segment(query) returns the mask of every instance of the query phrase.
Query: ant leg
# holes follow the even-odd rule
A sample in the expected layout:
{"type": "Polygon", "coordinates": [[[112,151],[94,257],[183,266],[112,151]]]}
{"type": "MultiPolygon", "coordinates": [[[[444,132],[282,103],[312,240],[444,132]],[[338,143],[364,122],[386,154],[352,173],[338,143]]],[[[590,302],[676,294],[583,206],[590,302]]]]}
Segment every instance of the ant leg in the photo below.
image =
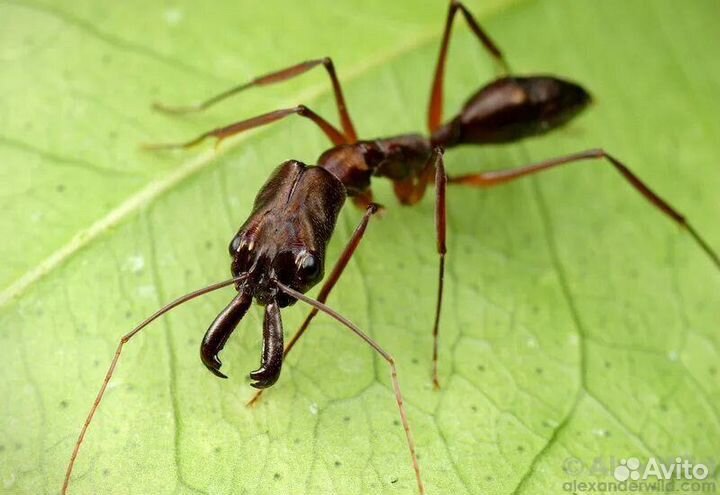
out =
{"type": "Polygon", "coordinates": [[[445,257],[447,251],[446,246],[446,232],[447,228],[446,215],[446,188],[448,179],[445,170],[443,160],[443,150],[437,147],[430,158],[435,174],[436,200],[435,207],[435,218],[437,245],[437,250],[439,257],[438,286],[435,317],[433,328],[433,353],[432,357],[433,367],[433,383],[435,390],[440,388],[438,377],[438,350],[439,328],[444,287],[445,257]]]}
{"type": "Polygon", "coordinates": [[[191,300],[224,287],[240,282],[245,279],[246,275],[241,276],[208,286],[184,295],[168,304],[157,311],[120,339],[119,343],[96,398],[93,403],[76,442],[68,465],[61,492],[62,495],[66,495],[72,473],[80,447],[84,439],[90,424],[98,408],[113,374],[125,344],[149,324],[161,316],[175,308],[191,300]]]}
{"type": "MultiPolygon", "coordinates": [[[[371,203],[367,208],[363,217],[360,223],[355,230],[328,278],[322,287],[317,297],[318,302],[324,303],[345,269],[363,237],[371,216],[382,210],[378,204],[371,203]]],[[[313,308],[286,346],[284,350],[284,360],[298,340],[302,337],[311,322],[318,313],[318,308],[313,308]]],[[[258,390],[246,405],[251,406],[256,404],[264,390],[258,390]]]]}
{"type": "Polygon", "coordinates": [[[371,189],[369,187],[368,189],[359,194],[355,195],[350,198],[354,205],[359,209],[363,210],[367,209],[370,205],[374,204],[374,197],[371,189]]]}
{"type": "Polygon", "coordinates": [[[338,313],[321,302],[314,300],[276,280],[273,282],[283,291],[289,295],[302,301],[327,314],[345,326],[359,337],[386,360],[389,365],[391,373],[391,378],[396,400],[404,429],[406,434],[407,443],[411,456],[420,495],[425,495],[425,490],[424,485],[422,480],[413,437],[408,421],[401,390],[399,384],[394,358],[389,354],[376,342],[362,331],[354,324],[338,313]]]}
{"type": "Polygon", "coordinates": [[[443,87],[446,61],[453,21],[458,10],[460,10],[471,29],[484,47],[501,67],[505,73],[509,73],[510,69],[499,48],[484,31],[466,7],[460,1],[452,0],[450,4],[433,81],[428,111],[428,127],[430,135],[442,125],[443,104],[443,87]]]}
{"type": "Polygon", "coordinates": [[[432,360],[433,366],[432,379],[434,388],[439,390],[440,386],[438,376],[438,351],[439,329],[444,286],[445,257],[446,253],[446,190],[447,180],[443,160],[444,149],[435,147],[422,170],[417,176],[393,182],[394,192],[402,204],[409,205],[417,203],[423,196],[429,183],[434,181],[436,188],[435,221],[436,228],[437,250],[439,257],[438,288],[434,323],[433,328],[433,349],[432,360]]]}
{"type": "Polygon", "coordinates": [[[163,150],[185,148],[189,148],[198,144],[210,137],[214,137],[218,138],[216,146],[223,140],[227,138],[248,130],[268,124],[284,118],[290,115],[296,114],[309,119],[317,125],[334,145],[344,144],[347,142],[345,136],[327,121],[304,105],[300,105],[292,108],[278,110],[235,123],[206,132],[188,141],[180,143],[164,143],[143,145],[144,149],[156,151],[157,150],[163,150]]]}
{"type": "Polygon", "coordinates": [[[698,245],[718,268],[720,268],[720,257],[683,215],[653,191],[624,164],[602,149],[593,149],[568,155],[513,169],[505,169],[449,178],[448,182],[452,184],[461,184],[476,187],[491,187],[558,166],[584,160],[605,159],[615,168],[632,187],[648,200],[651,204],[689,232],[698,245]]]}
{"type": "Polygon", "coordinates": [[[357,141],[357,136],[345,102],[344,96],[331,58],[325,58],[306,61],[286,68],[257,77],[249,82],[238,85],[197,104],[188,106],[168,106],[157,103],[153,103],[153,108],[164,113],[179,114],[201,111],[227,98],[252,87],[269,85],[288,80],[300,75],[319,65],[323,65],[330,78],[341,122],[347,141],[353,143],[357,141]]]}

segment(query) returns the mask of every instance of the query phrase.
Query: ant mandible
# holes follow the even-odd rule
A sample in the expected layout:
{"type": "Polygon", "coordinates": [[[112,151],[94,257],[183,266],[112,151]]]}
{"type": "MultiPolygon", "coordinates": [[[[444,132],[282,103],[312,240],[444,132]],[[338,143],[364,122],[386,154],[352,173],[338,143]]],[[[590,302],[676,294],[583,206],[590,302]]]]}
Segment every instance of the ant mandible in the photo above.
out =
{"type": "Polygon", "coordinates": [[[400,204],[413,205],[422,199],[429,184],[435,184],[435,221],[439,263],[437,301],[433,327],[432,380],[435,387],[439,387],[437,359],[446,249],[446,185],[455,184],[480,188],[496,186],[559,166],[586,160],[603,159],[655,207],[686,230],[719,269],[720,257],[677,210],[655,193],[623,163],[602,149],[587,150],[520,167],[450,177],[446,176],[443,160],[444,150],[466,144],[510,143],[551,131],[570,121],[592,102],[589,93],[578,84],[549,75],[513,76],[498,46],[489,38],[462,2],[452,0],[449,7],[431,91],[427,121],[429,135],[411,134],[368,140],[358,140],[331,58],[306,61],[241,84],[192,107],[172,107],[156,104],[153,108],[166,113],[179,114],[203,110],[251,87],[275,84],[298,76],[321,65],[329,75],[343,132],[304,105],[275,111],[206,132],[189,142],[146,146],[152,150],[188,148],[214,136],[218,141],[295,114],[306,118],[318,126],[333,144],[311,167],[293,159],[282,163],[273,173],[257,195],[251,214],[230,243],[232,279],[189,293],[163,307],[122,338],[78,438],[68,466],[62,490],[65,495],[78,451],[113,373],[124,345],[149,323],[182,303],[232,284],[239,293],[209,326],[199,351],[204,365],[217,376],[225,378],[218,355],[254,300],[265,308],[261,366],[249,374],[257,391],[248,404],[255,404],[263,390],[278,381],[283,361],[319,311],[323,311],[354,332],[386,360],[391,370],[391,379],[420,494],[425,492],[411,431],[405,410],[394,359],[376,342],[348,320],[324,304],[361,241],[371,216],[381,208],[374,203],[370,186],[372,177],[390,178],[400,204]],[[443,83],[452,22],[459,11],[475,35],[506,74],[479,89],[468,99],[457,116],[443,124],[443,83]],[[323,278],[326,248],[346,197],[366,212],[315,299],[303,295],[323,278]],[[284,348],[280,309],[294,304],[299,299],[313,308],[284,348]]]}

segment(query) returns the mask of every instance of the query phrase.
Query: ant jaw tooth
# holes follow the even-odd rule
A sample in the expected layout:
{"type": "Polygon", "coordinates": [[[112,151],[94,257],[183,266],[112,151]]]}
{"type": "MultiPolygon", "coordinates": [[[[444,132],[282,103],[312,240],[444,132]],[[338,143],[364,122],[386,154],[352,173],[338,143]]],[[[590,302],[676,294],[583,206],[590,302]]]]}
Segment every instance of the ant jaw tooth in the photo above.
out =
{"type": "Polygon", "coordinates": [[[249,384],[253,387],[257,389],[262,389],[267,388],[271,386],[276,382],[279,377],[279,368],[276,372],[263,366],[263,367],[249,373],[250,379],[254,381],[249,384]]]}
{"type": "Polygon", "coordinates": [[[223,373],[219,370],[222,365],[222,363],[219,358],[215,355],[211,356],[206,357],[208,358],[203,357],[203,362],[208,370],[216,376],[220,378],[226,379],[229,377],[223,373]]]}
{"type": "Polygon", "coordinates": [[[214,375],[218,377],[223,379],[227,379],[229,377],[223,373],[218,369],[208,368],[214,375]]]}
{"type": "Polygon", "coordinates": [[[257,381],[250,382],[250,386],[256,389],[260,390],[268,388],[275,383],[273,382],[275,381],[271,381],[253,378],[251,372],[251,378],[257,381]]]}

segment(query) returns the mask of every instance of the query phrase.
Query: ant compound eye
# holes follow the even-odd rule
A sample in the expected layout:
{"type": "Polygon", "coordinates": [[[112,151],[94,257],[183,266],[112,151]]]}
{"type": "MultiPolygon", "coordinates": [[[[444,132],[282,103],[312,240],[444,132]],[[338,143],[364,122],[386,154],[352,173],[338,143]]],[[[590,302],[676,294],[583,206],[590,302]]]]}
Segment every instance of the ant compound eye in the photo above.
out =
{"type": "Polygon", "coordinates": [[[235,236],[229,245],[229,253],[232,257],[233,256],[237,253],[241,245],[242,241],[242,240],[240,236],[235,236]]]}
{"type": "Polygon", "coordinates": [[[321,261],[314,253],[305,252],[298,257],[297,262],[298,275],[300,279],[305,282],[313,282],[320,276],[322,267],[321,261]]]}

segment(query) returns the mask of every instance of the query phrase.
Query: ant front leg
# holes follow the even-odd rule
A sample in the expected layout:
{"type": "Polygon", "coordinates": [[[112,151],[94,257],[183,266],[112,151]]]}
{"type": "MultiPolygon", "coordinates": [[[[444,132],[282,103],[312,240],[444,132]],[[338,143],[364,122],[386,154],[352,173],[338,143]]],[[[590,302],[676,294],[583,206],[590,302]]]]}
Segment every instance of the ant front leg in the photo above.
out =
{"type": "Polygon", "coordinates": [[[455,15],[459,9],[475,35],[505,73],[510,73],[510,68],[497,45],[493,41],[484,31],[467,8],[460,1],[452,0],[450,4],[433,81],[428,111],[428,129],[431,134],[441,126],[443,110],[443,91],[446,62],[450,36],[455,15]]]}
{"type": "MultiPolygon", "coordinates": [[[[317,297],[317,301],[321,303],[325,302],[355,252],[363,237],[370,219],[375,214],[383,208],[377,204],[371,203],[367,207],[364,215],[360,223],[356,228],[345,248],[341,254],[332,271],[328,278],[323,285],[317,297]]],[[[288,354],[303,335],[319,311],[314,306],[303,322],[300,327],[287,344],[284,350],[283,361],[287,358],[288,354]]],[[[262,388],[256,392],[247,404],[249,406],[254,406],[258,401],[263,392],[262,388]]]]}
{"type": "Polygon", "coordinates": [[[341,123],[347,142],[352,143],[357,142],[357,135],[348,111],[340,83],[337,77],[332,59],[326,56],[325,58],[306,61],[283,69],[260,76],[246,83],[238,85],[197,104],[188,106],[168,106],[157,103],[153,104],[153,108],[164,113],[181,114],[201,111],[229,97],[256,86],[265,86],[289,80],[302,74],[320,65],[325,68],[330,78],[341,123]]]}
{"type": "Polygon", "coordinates": [[[266,125],[294,114],[307,118],[319,127],[332,143],[337,146],[348,142],[346,137],[337,129],[323,118],[304,105],[291,108],[278,110],[208,131],[188,141],[179,143],[164,143],[143,145],[143,149],[154,151],[187,148],[192,147],[213,136],[218,139],[216,146],[223,140],[251,129],[266,125]]]}
{"type": "MultiPolygon", "coordinates": [[[[369,187],[368,189],[350,198],[355,207],[361,210],[365,210],[372,205],[375,205],[374,198],[372,191],[369,187]]],[[[379,210],[381,211],[384,209],[380,206],[379,210]]]]}
{"type": "Polygon", "coordinates": [[[492,187],[562,165],[587,160],[604,159],[616,169],[629,184],[655,207],[679,225],[687,230],[699,246],[720,270],[720,257],[692,225],[688,222],[684,216],[652,190],[623,163],[602,149],[593,149],[556,158],[517,168],[492,171],[449,178],[448,182],[452,184],[460,184],[475,187],[492,187]]]}

